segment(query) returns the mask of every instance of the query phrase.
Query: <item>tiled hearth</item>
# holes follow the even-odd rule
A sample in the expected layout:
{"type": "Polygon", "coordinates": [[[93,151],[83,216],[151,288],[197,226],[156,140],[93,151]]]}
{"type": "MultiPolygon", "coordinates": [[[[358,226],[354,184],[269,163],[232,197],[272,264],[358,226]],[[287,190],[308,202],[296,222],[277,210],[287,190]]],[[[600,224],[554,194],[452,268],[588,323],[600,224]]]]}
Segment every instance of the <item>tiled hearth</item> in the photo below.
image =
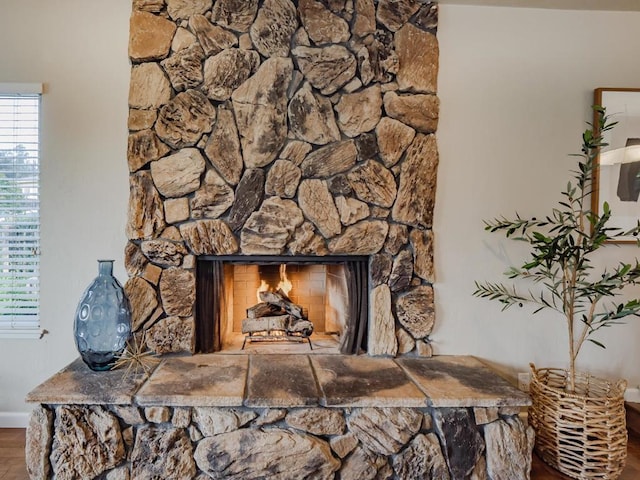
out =
{"type": "Polygon", "coordinates": [[[148,380],[135,376],[123,382],[123,371],[91,372],[78,360],[30,393],[28,400],[42,404],[33,413],[27,440],[27,458],[32,478],[79,478],[276,479],[389,479],[508,478],[512,480],[528,478],[533,442],[532,433],[518,417],[520,407],[531,404],[528,396],[516,390],[473,357],[448,357],[392,359],[336,355],[212,355],[166,358],[148,380]]]}

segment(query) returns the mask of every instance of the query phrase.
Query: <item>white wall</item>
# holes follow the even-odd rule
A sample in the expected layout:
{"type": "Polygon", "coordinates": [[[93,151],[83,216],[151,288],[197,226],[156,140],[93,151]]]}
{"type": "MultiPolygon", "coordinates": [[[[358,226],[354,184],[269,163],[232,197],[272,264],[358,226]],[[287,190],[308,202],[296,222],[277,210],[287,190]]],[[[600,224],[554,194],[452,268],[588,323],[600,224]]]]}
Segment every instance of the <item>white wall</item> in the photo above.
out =
{"type": "MultiPolygon", "coordinates": [[[[508,374],[524,369],[530,360],[540,365],[564,365],[563,326],[546,316],[531,319],[523,312],[500,313],[498,305],[471,297],[474,279],[499,280],[508,256],[516,263],[522,258],[509,242],[483,231],[481,219],[517,210],[524,215],[545,213],[555,201],[573,163],[566,155],[579,149],[579,135],[589,114],[592,90],[599,86],[639,86],[640,72],[636,50],[640,42],[640,13],[598,13],[480,7],[442,6],[439,33],[441,44],[440,94],[442,106],[439,140],[441,154],[435,227],[437,238],[436,252],[438,325],[434,334],[436,353],[476,354],[508,374]]],[[[14,412],[26,412],[31,408],[22,401],[27,392],[77,356],[72,337],[73,314],[83,289],[95,277],[97,258],[115,258],[117,275],[123,282],[126,276],[122,267],[128,186],[126,160],[126,126],[129,71],[127,55],[129,0],[96,0],[3,0],[0,22],[0,81],[43,81],[48,89],[43,98],[42,175],[42,325],[50,332],[41,340],[0,340],[0,423],[14,412]]],[[[604,374],[625,376],[639,384],[640,355],[634,345],[640,336],[640,322],[608,331],[606,352],[587,347],[581,365],[604,374]]],[[[636,250],[628,246],[606,252],[611,259],[632,258],[636,250]]]]}
{"type": "MultiPolygon", "coordinates": [[[[436,207],[437,326],[434,335],[436,353],[473,354],[487,360],[508,375],[527,370],[529,361],[539,366],[567,366],[566,337],[563,320],[547,312],[531,317],[531,310],[514,308],[502,313],[498,303],[471,297],[475,280],[506,281],[502,274],[509,264],[521,265],[527,251],[499,234],[484,233],[482,220],[504,215],[540,216],[551,211],[576,161],[566,155],[580,151],[580,135],[589,119],[594,87],[640,87],[640,63],[636,61],[640,39],[640,12],[591,12],[441,5],[438,36],[441,46],[439,88],[441,115],[438,137],[441,158],[436,207]]],[[[640,382],[640,319],[632,318],[624,326],[616,326],[598,337],[609,347],[605,350],[586,344],[578,366],[608,377],[626,377],[634,387],[640,382]]],[[[637,246],[606,247],[602,263],[633,259],[639,252],[637,246]]]]}
{"type": "Polygon", "coordinates": [[[55,0],[3,0],[0,18],[0,82],[44,82],[46,90],[42,100],[42,134],[41,141],[42,169],[41,190],[42,230],[41,299],[42,325],[49,333],[40,340],[0,340],[0,426],[12,424],[13,413],[30,411],[23,399],[31,389],[77,357],[72,332],[76,305],[86,286],[97,274],[97,258],[111,258],[116,260],[115,272],[121,281],[127,280],[123,265],[123,250],[126,240],[124,230],[128,196],[128,174],[126,158],[129,68],[127,53],[128,43],[128,26],[131,4],[130,0],[55,0]]]}

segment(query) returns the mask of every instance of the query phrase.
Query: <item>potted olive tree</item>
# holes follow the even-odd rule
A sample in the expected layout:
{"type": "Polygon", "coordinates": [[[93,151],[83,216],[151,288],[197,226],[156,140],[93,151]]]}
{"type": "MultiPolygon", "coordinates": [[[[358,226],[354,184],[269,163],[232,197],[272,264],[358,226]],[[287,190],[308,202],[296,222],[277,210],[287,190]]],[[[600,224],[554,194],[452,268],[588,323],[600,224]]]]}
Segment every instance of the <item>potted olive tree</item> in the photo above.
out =
{"type": "Polygon", "coordinates": [[[599,215],[591,207],[590,198],[593,188],[599,150],[606,145],[602,135],[614,127],[603,107],[594,106],[595,120],[582,135],[582,147],[577,166],[557,206],[546,217],[525,219],[516,214],[514,219],[501,217],[485,222],[485,229],[491,232],[502,232],[509,238],[526,242],[530,247],[530,257],[519,267],[511,267],[505,274],[513,283],[476,282],[475,296],[500,301],[504,310],[512,306],[534,305],[534,314],[543,310],[555,311],[567,327],[568,369],[537,369],[532,365],[530,420],[536,431],[536,450],[543,460],[573,478],[616,479],[624,467],[627,439],[623,398],[626,381],[610,382],[576,371],[576,358],[587,341],[605,348],[594,336],[600,329],[618,324],[628,315],[640,315],[640,299],[620,301],[618,297],[626,287],[640,283],[640,264],[619,263],[597,272],[594,266],[595,253],[608,241],[640,234],[640,222],[629,231],[610,226],[611,210],[605,202],[599,215]]]}

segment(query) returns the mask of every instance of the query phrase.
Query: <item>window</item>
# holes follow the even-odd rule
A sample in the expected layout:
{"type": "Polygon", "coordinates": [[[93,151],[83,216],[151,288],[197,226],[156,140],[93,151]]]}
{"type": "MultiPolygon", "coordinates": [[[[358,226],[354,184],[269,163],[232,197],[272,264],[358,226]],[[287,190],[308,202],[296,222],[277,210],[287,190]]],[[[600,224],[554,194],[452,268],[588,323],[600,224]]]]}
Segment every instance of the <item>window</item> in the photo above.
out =
{"type": "Polygon", "coordinates": [[[36,337],[41,335],[39,316],[39,268],[40,246],[39,179],[39,117],[41,89],[41,84],[0,84],[0,337],[36,337]]]}

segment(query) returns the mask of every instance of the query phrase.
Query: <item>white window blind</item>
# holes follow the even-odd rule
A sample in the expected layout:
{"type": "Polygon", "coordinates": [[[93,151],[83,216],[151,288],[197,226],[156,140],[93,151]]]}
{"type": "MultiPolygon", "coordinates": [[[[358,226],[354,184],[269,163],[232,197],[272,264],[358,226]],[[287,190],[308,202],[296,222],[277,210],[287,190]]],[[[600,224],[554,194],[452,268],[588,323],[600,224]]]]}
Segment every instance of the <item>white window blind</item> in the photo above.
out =
{"type": "Polygon", "coordinates": [[[6,84],[0,86],[0,337],[14,336],[19,337],[39,336],[40,330],[39,306],[40,276],[39,270],[40,248],[39,157],[39,129],[40,95],[36,85],[6,84]]]}

